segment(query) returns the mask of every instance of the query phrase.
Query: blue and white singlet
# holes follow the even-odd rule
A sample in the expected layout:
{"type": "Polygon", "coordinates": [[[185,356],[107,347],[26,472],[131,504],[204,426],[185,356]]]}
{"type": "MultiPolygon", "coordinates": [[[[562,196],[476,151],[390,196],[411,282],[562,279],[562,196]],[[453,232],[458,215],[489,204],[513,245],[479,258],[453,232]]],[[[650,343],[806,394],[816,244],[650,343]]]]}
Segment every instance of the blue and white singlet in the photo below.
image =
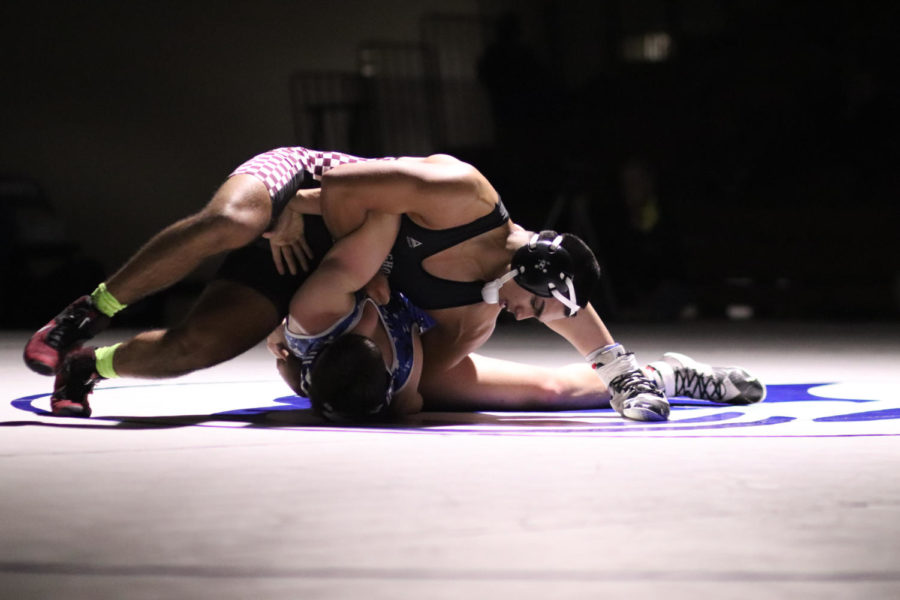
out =
{"type": "Polygon", "coordinates": [[[413,331],[418,330],[420,334],[428,331],[436,323],[431,317],[416,307],[401,292],[391,291],[390,301],[382,307],[360,290],[356,295],[357,301],[355,307],[344,317],[320,334],[309,336],[292,333],[285,328],[285,335],[290,351],[301,360],[301,391],[308,396],[312,366],[318,354],[334,340],[354,328],[361,319],[366,303],[371,302],[377,309],[379,316],[387,331],[392,344],[393,362],[391,370],[394,377],[394,389],[395,393],[403,389],[408,381],[414,361],[413,331]]]}

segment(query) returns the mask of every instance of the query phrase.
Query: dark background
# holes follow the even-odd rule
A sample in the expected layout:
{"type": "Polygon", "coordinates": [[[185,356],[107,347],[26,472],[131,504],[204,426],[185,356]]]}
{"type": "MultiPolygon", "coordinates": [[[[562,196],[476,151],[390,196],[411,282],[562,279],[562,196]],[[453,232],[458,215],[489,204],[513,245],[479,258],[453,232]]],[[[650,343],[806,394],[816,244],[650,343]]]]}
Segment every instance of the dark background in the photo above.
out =
{"type": "MultiPolygon", "coordinates": [[[[283,145],[300,145],[372,156],[448,152],[476,164],[497,187],[515,220],[534,230],[547,226],[580,234],[596,249],[606,276],[595,301],[607,320],[661,320],[694,318],[897,319],[900,314],[900,245],[898,241],[897,12],[894,3],[696,0],[361,1],[211,0],[190,2],[5,3],[0,10],[3,73],[0,100],[0,327],[39,326],[76,296],[89,292],[157,230],[202,206],[235,165],[260,152],[283,145]]],[[[143,324],[169,321],[215,267],[212,263],[181,284],[127,311],[117,322],[143,324]]]]}

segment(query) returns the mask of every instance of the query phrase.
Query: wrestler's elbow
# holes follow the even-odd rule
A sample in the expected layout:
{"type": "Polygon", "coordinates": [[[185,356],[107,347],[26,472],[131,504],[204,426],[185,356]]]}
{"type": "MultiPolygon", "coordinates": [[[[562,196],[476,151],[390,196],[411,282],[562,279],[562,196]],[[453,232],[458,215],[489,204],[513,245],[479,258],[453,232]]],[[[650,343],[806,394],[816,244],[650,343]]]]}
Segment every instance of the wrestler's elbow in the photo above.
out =
{"type": "Polygon", "coordinates": [[[349,192],[345,180],[329,171],[322,175],[320,183],[321,183],[320,191],[321,203],[324,210],[328,208],[333,208],[338,205],[345,199],[349,192]]]}
{"type": "Polygon", "coordinates": [[[539,382],[522,391],[522,401],[528,410],[544,410],[566,400],[570,394],[571,390],[567,383],[564,379],[555,374],[547,374],[541,378],[539,382]]]}
{"type": "Polygon", "coordinates": [[[323,188],[321,199],[321,206],[322,216],[326,226],[333,237],[339,238],[359,228],[365,221],[367,211],[359,202],[355,202],[352,196],[339,188],[326,193],[323,188]]]}
{"type": "Polygon", "coordinates": [[[554,369],[542,382],[544,395],[555,405],[572,406],[601,405],[608,400],[609,394],[606,385],[586,363],[575,363],[554,369]]]}

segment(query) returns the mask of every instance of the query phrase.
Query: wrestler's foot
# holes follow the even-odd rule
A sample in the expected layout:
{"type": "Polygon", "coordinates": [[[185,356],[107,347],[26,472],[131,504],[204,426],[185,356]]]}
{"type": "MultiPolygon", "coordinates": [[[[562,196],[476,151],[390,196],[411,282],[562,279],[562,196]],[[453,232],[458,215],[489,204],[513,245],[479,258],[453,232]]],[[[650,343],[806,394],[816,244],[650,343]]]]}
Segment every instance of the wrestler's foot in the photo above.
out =
{"type": "Polygon", "coordinates": [[[27,343],[23,353],[24,361],[29,368],[42,375],[53,375],[60,367],[66,354],[107,327],[111,319],[97,310],[89,296],[83,296],[72,303],[32,336],[27,343]]]}
{"type": "Polygon", "coordinates": [[[648,368],[656,372],[656,376],[668,396],[679,396],[737,405],[745,405],[760,402],[766,397],[766,386],[742,367],[716,367],[696,361],[685,355],[673,352],[664,354],[663,361],[651,362],[648,368]]]}
{"type": "Polygon", "coordinates": [[[96,383],[103,379],[96,371],[94,348],[87,347],[73,350],[64,359],[55,380],[53,393],[51,397],[51,413],[57,416],[78,417],[89,417],[92,411],[87,397],[93,390],[96,383]]]}
{"type": "Polygon", "coordinates": [[[668,419],[670,407],[665,395],[660,389],[639,367],[633,353],[627,352],[618,344],[590,357],[598,374],[608,385],[611,395],[610,405],[622,416],[638,421],[663,421],[668,419]]]}

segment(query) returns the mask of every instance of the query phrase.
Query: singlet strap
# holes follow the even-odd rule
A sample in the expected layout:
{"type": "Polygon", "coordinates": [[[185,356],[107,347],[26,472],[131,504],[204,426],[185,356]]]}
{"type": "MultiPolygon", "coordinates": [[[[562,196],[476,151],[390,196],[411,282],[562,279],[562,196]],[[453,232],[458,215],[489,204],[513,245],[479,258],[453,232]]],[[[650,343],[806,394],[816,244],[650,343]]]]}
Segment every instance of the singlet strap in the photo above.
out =
{"type": "Polygon", "coordinates": [[[427,234],[430,243],[429,250],[432,255],[500,226],[509,220],[509,214],[502,201],[499,197],[491,212],[471,222],[446,229],[436,230],[423,227],[415,223],[405,215],[407,231],[417,233],[427,234]]]}

